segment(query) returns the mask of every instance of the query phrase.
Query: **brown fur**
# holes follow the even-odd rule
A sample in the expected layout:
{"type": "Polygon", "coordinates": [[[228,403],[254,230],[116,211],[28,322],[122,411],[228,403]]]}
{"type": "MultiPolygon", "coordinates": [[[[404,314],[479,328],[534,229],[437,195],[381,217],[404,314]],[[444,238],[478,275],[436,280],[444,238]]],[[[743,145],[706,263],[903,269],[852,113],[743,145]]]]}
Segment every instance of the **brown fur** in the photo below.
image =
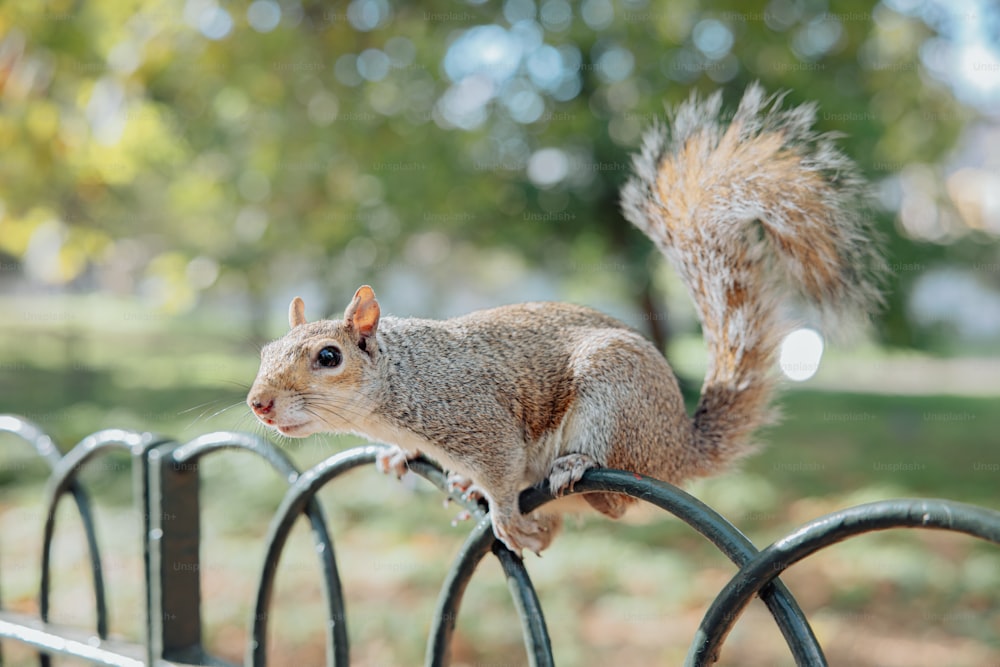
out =
{"type": "Polygon", "coordinates": [[[651,238],[674,264],[695,301],[711,359],[693,424],[697,446],[704,456],[703,474],[707,474],[754,449],[749,436],[774,418],[769,406],[776,382],[770,375],[778,345],[791,326],[778,312],[784,298],[798,293],[824,311],[841,319],[867,314],[878,302],[877,247],[861,211],[865,188],[853,165],[831,145],[830,139],[810,130],[815,111],[809,106],[780,111],[780,98],[766,98],[758,86],[749,87],[730,125],[720,124],[721,99],[717,94],[703,102],[694,97],[672,114],[669,130],[657,126],[646,138],[642,154],[636,158],[636,174],[622,191],[625,215],[651,238]]]}
{"type": "MultiPolygon", "coordinates": [[[[713,474],[752,450],[751,434],[772,417],[774,351],[789,324],[780,317],[779,303],[795,290],[821,308],[837,314],[867,312],[879,294],[869,272],[877,256],[858,210],[862,188],[851,163],[832,147],[828,138],[811,132],[812,107],[782,110],[756,86],[749,88],[730,126],[719,123],[721,98],[693,99],[672,114],[670,129],[654,127],[636,161],[636,173],[622,191],[625,216],[648,235],[676,267],[696,305],[709,353],[709,365],[696,414],[688,418],[675,376],[662,355],[637,332],[594,310],[565,304],[540,303],[505,306],[443,321],[383,317],[371,287],[360,287],[341,319],[306,323],[300,299],[291,303],[289,334],[266,347],[248,402],[263,422],[295,437],[323,431],[352,432],[399,447],[381,460],[383,467],[402,474],[408,458],[422,451],[475,484],[488,499],[495,534],[513,550],[546,548],[558,527],[560,518],[549,514],[521,515],[517,497],[524,487],[546,481],[557,495],[572,487],[589,467],[602,466],[634,471],[677,484],[693,476],[713,474]]],[[[585,494],[590,506],[611,517],[619,518],[634,500],[614,493],[585,494]]]]}

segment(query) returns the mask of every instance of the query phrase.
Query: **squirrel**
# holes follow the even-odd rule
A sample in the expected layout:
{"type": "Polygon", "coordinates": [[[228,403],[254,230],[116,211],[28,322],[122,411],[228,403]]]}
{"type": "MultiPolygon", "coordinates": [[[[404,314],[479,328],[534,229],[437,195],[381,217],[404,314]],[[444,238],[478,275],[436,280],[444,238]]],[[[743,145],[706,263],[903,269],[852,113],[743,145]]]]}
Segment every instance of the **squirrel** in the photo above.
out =
{"type": "MultiPolygon", "coordinates": [[[[833,145],[834,135],[814,132],[815,105],[782,109],[783,95],[767,96],[759,84],[750,85],[730,122],[723,121],[720,92],[703,99],[694,94],[647,132],[621,195],[623,215],[650,238],[676,269],[694,301],[710,359],[697,407],[689,417],[675,374],[661,352],[641,334],[616,319],[582,306],[557,303],[507,305],[446,320],[383,317],[371,286],[359,287],[341,319],[306,322],[303,301],[296,296],[289,308],[290,332],[263,347],[259,372],[246,400],[261,422],[290,438],[322,432],[348,432],[394,446],[378,458],[381,469],[402,475],[409,460],[422,452],[469,482],[487,502],[495,536],[519,556],[525,548],[540,554],[550,543],[562,520],[558,512],[521,515],[518,493],[547,480],[555,497],[571,489],[589,467],[608,467],[644,474],[673,484],[717,473],[756,449],[752,434],[774,418],[776,348],[794,323],[784,312],[784,302],[795,294],[836,320],[869,316],[880,304],[878,245],[864,213],[867,189],[853,162],[833,145]]],[[[604,491],[581,496],[603,515],[619,519],[635,499],[604,491]]]]}

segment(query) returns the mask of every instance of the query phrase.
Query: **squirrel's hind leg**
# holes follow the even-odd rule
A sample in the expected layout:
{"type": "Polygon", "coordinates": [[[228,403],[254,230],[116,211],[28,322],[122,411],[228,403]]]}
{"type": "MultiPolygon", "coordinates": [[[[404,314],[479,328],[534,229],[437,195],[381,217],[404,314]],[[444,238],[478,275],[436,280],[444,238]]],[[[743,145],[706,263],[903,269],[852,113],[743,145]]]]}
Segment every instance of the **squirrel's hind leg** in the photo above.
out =
{"type": "MultiPolygon", "coordinates": [[[[549,474],[549,487],[552,491],[552,495],[558,497],[563,495],[567,490],[572,491],[575,484],[580,481],[584,473],[592,468],[602,467],[599,463],[585,454],[567,454],[556,459],[549,474]]],[[[620,519],[631,504],[635,502],[632,498],[616,493],[583,493],[583,498],[596,510],[605,516],[615,519],[620,519]]]]}
{"type": "Polygon", "coordinates": [[[582,496],[594,509],[606,516],[613,519],[618,519],[622,517],[630,506],[636,502],[635,499],[625,495],[613,493],[587,493],[582,496]]]}
{"type": "Polygon", "coordinates": [[[519,512],[516,499],[512,506],[508,504],[503,505],[490,501],[490,513],[494,534],[512,551],[520,556],[523,548],[538,554],[549,546],[562,524],[561,515],[536,513],[524,515],[519,512]]]}
{"type": "Polygon", "coordinates": [[[575,485],[582,477],[586,470],[593,468],[600,467],[599,463],[590,456],[582,453],[570,453],[556,459],[553,463],[548,476],[550,490],[555,497],[561,497],[567,490],[572,491],[575,485]]]}
{"type": "MultiPolygon", "coordinates": [[[[556,459],[553,464],[549,476],[549,485],[554,496],[559,497],[567,490],[573,490],[574,486],[582,477],[585,471],[592,468],[601,467],[599,463],[588,455],[576,453],[571,453],[556,459]]],[[[620,494],[608,493],[584,493],[583,497],[594,509],[611,518],[617,519],[622,517],[630,505],[634,503],[634,499],[620,494]]]]}
{"type": "Polygon", "coordinates": [[[520,484],[526,465],[526,455],[522,447],[512,446],[503,448],[504,455],[494,458],[491,465],[474,473],[475,481],[488,500],[490,517],[494,533],[509,549],[520,556],[524,548],[539,554],[548,547],[561,525],[561,516],[539,512],[522,515],[519,502],[521,488],[520,484]]]}

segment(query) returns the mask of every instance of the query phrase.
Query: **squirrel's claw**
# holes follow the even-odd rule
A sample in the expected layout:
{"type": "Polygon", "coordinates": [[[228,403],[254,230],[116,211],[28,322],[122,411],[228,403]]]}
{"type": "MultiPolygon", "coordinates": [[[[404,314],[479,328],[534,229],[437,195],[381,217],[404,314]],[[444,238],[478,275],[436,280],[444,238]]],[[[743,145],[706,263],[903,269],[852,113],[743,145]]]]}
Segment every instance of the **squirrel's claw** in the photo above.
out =
{"type": "Polygon", "coordinates": [[[473,484],[472,480],[458,473],[450,472],[447,476],[447,485],[448,491],[452,493],[457,492],[465,493],[473,484]]]}
{"type": "Polygon", "coordinates": [[[387,474],[393,474],[399,479],[408,472],[409,466],[409,462],[419,456],[419,452],[411,452],[394,445],[393,445],[381,451],[376,455],[376,465],[380,472],[387,474]]]}
{"type": "Polygon", "coordinates": [[[453,527],[457,527],[460,522],[464,522],[472,518],[472,514],[467,510],[461,510],[452,521],[451,524],[453,527]]]}
{"type": "Polygon", "coordinates": [[[567,490],[572,491],[575,485],[582,477],[586,470],[600,466],[594,459],[587,455],[578,453],[571,453],[556,459],[553,464],[548,477],[549,485],[552,495],[560,498],[567,490]]]}
{"type": "Polygon", "coordinates": [[[447,484],[448,492],[454,494],[459,495],[465,500],[475,502],[488,497],[484,489],[465,476],[451,472],[447,478],[447,484]]]}

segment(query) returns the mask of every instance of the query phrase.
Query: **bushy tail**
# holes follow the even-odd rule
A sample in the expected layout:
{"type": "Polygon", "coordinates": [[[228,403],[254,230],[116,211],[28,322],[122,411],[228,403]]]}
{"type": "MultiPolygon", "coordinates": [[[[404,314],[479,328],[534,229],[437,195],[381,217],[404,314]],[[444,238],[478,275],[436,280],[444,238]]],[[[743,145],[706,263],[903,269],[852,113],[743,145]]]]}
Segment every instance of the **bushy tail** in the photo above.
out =
{"type": "Polygon", "coordinates": [[[679,272],[696,305],[709,351],[709,366],[693,421],[694,441],[706,460],[706,468],[692,473],[705,474],[752,450],[749,436],[772,418],[770,403],[774,390],[776,349],[791,325],[781,315],[782,299],[796,292],[824,312],[826,322],[866,316],[880,302],[878,249],[864,212],[865,186],[852,162],[832,145],[833,136],[812,131],[816,108],[812,104],[781,110],[782,96],[767,96],[757,83],[748,88],[728,125],[721,117],[720,92],[703,101],[693,96],[668,115],[668,124],[655,126],[645,135],[641,153],[634,158],[634,174],[621,193],[625,216],[653,240],[679,272]]]}

